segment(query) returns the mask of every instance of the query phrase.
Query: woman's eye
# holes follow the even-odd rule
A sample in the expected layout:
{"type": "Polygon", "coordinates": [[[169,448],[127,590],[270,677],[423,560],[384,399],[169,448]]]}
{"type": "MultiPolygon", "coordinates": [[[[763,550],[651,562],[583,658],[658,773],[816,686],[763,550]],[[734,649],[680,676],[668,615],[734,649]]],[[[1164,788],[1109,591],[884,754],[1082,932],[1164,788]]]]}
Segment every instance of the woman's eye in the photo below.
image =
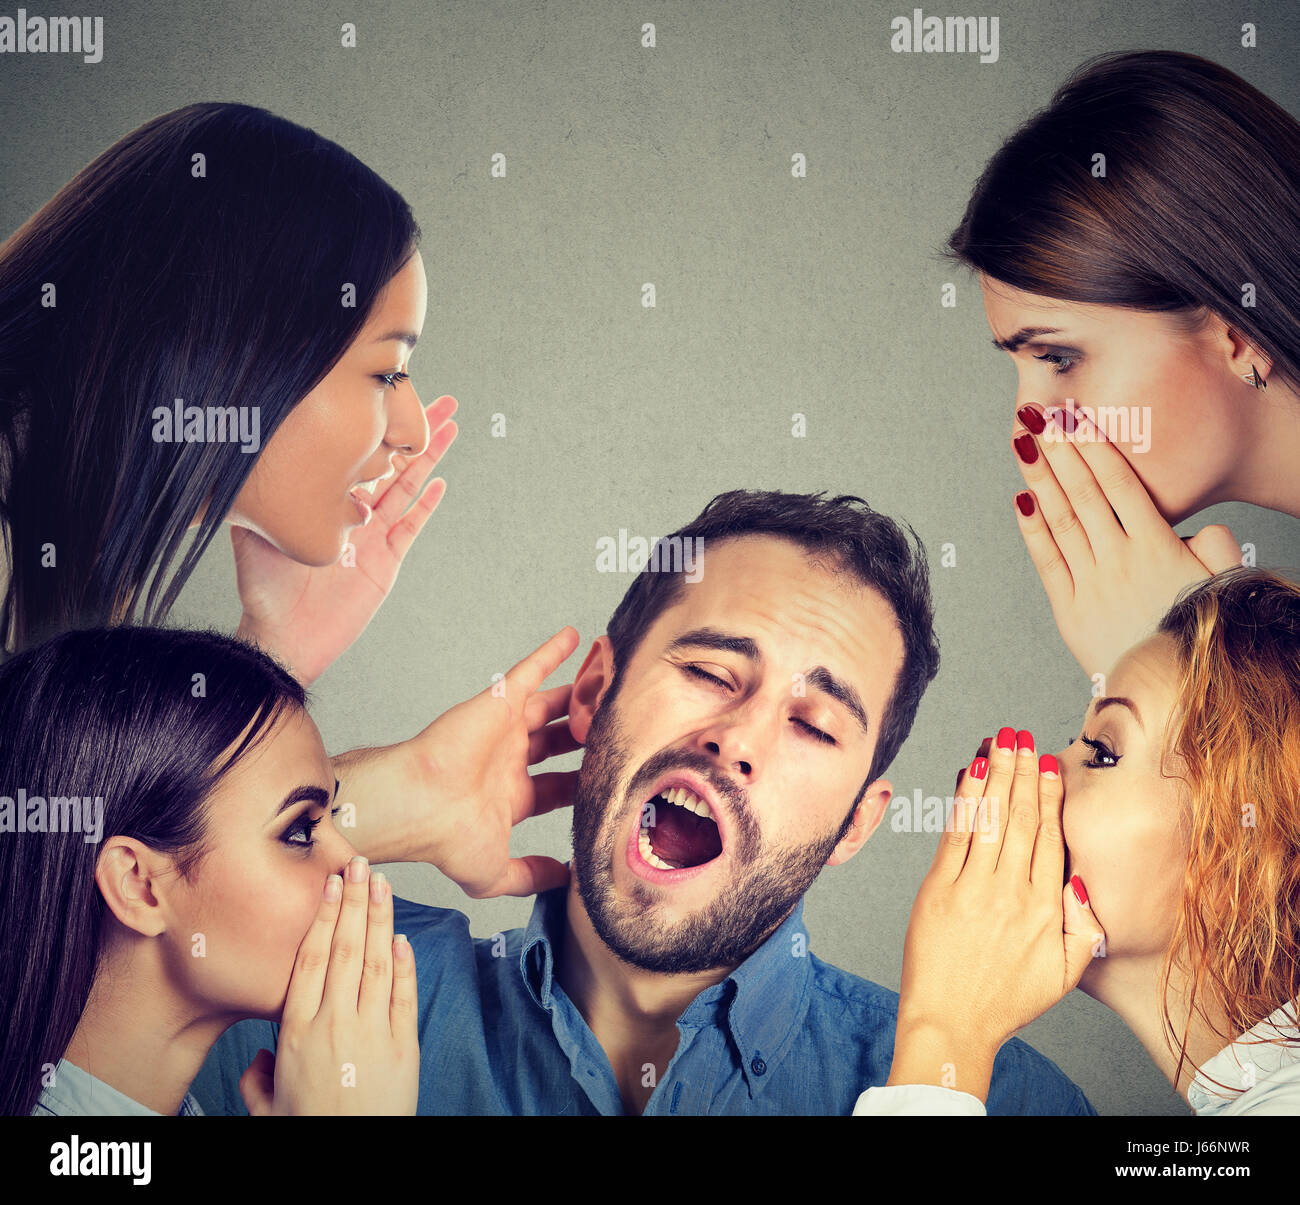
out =
{"type": "Polygon", "coordinates": [[[1119,758],[1102,742],[1084,737],[1080,737],[1084,744],[1093,750],[1093,757],[1083,763],[1087,767],[1098,769],[1105,768],[1111,768],[1118,763],[1119,758]],[[1109,765],[1098,760],[1100,758],[1110,759],[1109,765]]]}
{"type": "Polygon", "coordinates": [[[305,849],[310,849],[315,843],[312,835],[315,829],[321,822],[324,817],[319,817],[313,820],[308,812],[302,812],[283,833],[281,839],[283,843],[305,849]]]}
{"type": "Polygon", "coordinates": [[[1078,361],[1078,357],[1053,353],[1046,353],[1033,356],[1035,360],[1047,362],[1053,366],[1053,372],[1057,375],[1063,375],[1071,370],[1074,365],[1078,361]]]}
{"type": "Polygon", "coordinates": [[[387,387],[394,387],[398,384],[409,380],[409,374],[402,372],[394,372],[385,374],[377,374],[376,378],[387,387]]]}

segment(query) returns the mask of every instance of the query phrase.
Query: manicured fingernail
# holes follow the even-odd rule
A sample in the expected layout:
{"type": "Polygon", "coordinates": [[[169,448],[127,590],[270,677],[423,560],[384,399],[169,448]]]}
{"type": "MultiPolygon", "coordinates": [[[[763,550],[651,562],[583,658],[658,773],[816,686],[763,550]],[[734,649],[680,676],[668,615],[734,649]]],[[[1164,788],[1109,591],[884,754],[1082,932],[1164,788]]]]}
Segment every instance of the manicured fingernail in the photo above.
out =
{"type": "Polygon", "coordinates": [[[1057,428],[1066,434],[1073,434],[1078,424],[1074,414],[1069,410],[1063,407],[1053,407],[1046,412],[1047,416],[1057,428]]]}
{"type": "Polygon", "coordinates": [[[1035,508],[1035,504],[1033,496],[1029,491],[1021,491],[1015,495],[1015,502],[1022,515],[1026,517],[1030,517],[1034,514],[1035,508]]]}
{"type": "Polygon", "coordinates": [[[342,890],[342,877],[336,874],[332,874],[326,878],[324,886],[324,898],[328,901],[333,902],[339,900],[342,890]]]}
{"type": "Polygon", "coordinates": [[[981,741],[977,749],[976,756],[987,758],[990,748],[993,744],[994,740],[993,736],[985,736],[981,741]]]}
{"type": "Polygon", "coordinates": [[[1018,456],[1027,466],[1036,462],[1038,455],[1037,445],[1032,435],[1027,434],[1017,437],[1013,442],[1018,456]]]}
{"type": "Polygon", "coordinates": [[[1071,877],[1070,883],[1075,896],[1081,906],[1088,906],[1089,902],[1088,895],[1083,883],[1077,874],[1071,877]]]}
{"type": "Polygon", "coordinates": [[[393,951],[396,958],[405,959],[411,957],[411,949],[409,943],[405,934],[396,933],[393,939],[393,951]]]}
{"type": "Polygon", "coordinates": [[[360,855],[356,855],[350,861],[347,868],[348,881],[355,883],[363,882],[366,877],[368,865],[367,860],[360,855]]]}
{"type": "Polygon", "coordinates": [[[1059,766],[1057,760],[1053,755],[1045,754],[1040,757],[1039,762],[1039,766],[1040,774],[1050,774],[1059,776],[1059,766]]]}
{"type": "Polygon", "coordinates": [[[371,898],[378,903],[383,901],[387,885],[386,876],[381,872],[376,872],[372,874],[370,882],[370,890],[371,898]]]}
{"type": "Polygon", "coordinates": [[[970,768],[970,773],[972,777],[978,780],[982,780],[986,777],[988,765],[987,759],[981,757],[977,757],[972,762],[970,768]]]}
{"type": "Polygon", "coordinates": [[[1029,431],[1036,435],[1042,433],[1045,428],[1045,421],[1041,413],[1031,407],[1026,406],[1017,410],[1016,414],[1019,419],[1029,431]]]}
{"type": "Polygon", "coordinates": [[[999,749],[1010,750],[1014,749],[1016,745],[1016,731],[1009,727],[1003,727],[997,735],[996,744],[999,749]]]}
{"type": "Polygon", "coordinates": [[[1032,735],[1028,730],[1020,730],[1016,736],[1016,744],[1017,752],[1024,751],[1034,752],[1034,743],[1032,735]]]}

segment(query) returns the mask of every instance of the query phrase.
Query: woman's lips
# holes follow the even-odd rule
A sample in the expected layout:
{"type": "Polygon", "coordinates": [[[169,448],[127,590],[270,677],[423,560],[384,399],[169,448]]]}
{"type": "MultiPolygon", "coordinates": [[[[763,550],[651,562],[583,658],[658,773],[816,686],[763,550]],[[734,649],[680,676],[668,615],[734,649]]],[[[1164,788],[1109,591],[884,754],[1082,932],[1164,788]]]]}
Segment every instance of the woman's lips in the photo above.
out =
{"type": "Polygon", "coordinates": [[[373,514],[373,507],[369,498],[369,493],[363,485],[356,485],[349,491],[348,496],[357,508],[361,516],[360,527],[368,524],[373,514]]]}

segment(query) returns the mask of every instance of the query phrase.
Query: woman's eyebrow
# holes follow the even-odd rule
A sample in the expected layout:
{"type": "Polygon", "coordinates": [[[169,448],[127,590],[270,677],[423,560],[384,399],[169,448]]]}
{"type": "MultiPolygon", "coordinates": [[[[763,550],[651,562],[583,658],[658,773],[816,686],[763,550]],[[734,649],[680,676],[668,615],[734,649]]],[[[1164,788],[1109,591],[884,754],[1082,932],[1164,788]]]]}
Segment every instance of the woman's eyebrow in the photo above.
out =
{"type": "Polygon", "coordinates": [[[416,346],[419,336],[413,332],[400,330],[391,332],[375,339],[374,343],[382,343],[390,341],[399,341],[412,349],[416,346]]]}
{"type": "Polygon", "coordinates": [[[1030,339],[1042,335],[1060,333],[1060,328],[1024,327],[1005,340],[992,339],[993,346],[1009,352],[1015,352],[1026,342],[1030,339]]]}
{"type": "Polygon", "coordinates": [[[1129,709],[1140,726],[1145,732],[1138,709],[1130,698],[1119,696],[1109,696],[1098,699],[1094,713],[1094,716],[1104,708],[1110,705],[1121,705],[1129,709]]]}
{"type": "Polygon", "coordinates": [[[295,788],[289,792],[277,808],[275,815],[279,815],[297,803],[305,801],[309,801],[318,806],[324,807],[331,802],[331,796],[327,791],[316,785],[305,784],[295,788]]]}

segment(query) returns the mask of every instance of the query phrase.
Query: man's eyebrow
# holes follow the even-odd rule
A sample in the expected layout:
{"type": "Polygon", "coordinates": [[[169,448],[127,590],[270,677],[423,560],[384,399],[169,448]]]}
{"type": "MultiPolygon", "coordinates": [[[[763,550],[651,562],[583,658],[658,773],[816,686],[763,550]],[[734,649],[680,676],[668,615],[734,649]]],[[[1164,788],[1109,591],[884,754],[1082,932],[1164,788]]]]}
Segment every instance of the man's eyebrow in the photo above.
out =
{"type": "Polygon", "coordinates": [[[668,645],[668,651],[691,647],[701,647],[736,653],[751,661],[762,662],[762,656],[757,644],[752,638],[738,636],[731,636],[716,629],[706,627],[691,630],[681,634],[668,645]]]}
{"type": "Polygon", "coordinates": [[[856,690],[848,683],[837,677],[823,666],[817,666],[806,675],[806,683],[826,693],[839,702],[852,714],[865,735],[870,735],[869,725],[866,711],[856,690]]]}
{"type": "Polygon", "coordinates": [[[1094,717],[1104,708],[1110,705],[1121,705],[1129,709],[1140,726],[1145,732],[1137,707],[1130,698],[1119,696],[1109,696],[1098,699],[1094,711],[1094,717]]]}
{"type": "Polygon", "coordinates": [[[331,801],[330,793],[318,786],[305,784],[295,788],[289,792],[277,808],[275,815],[279,815],[289,808],[300,802],[309,801],[315,805],[323,807],[328,805],[331,801]]]}
{"type": "Polygon", "coordinates": [[[374,340],[375,343],[382,343],[390,341],[399,341],[412,349],[416,346],[419,336],[414,332],[403,330],[390,332],[374,340]]]}
{"type": "Polygon", "coordinates": [[[1041,335],[1061,333],[1059,328],[1030,327],[1024,327],[1005,340],[992,339],[993,346],[1009,352],[1015,352],[1026,342],[1030,339],[1041,335]]]}
{"type": "MultiPolygon", "coordinates": [[[[686,647],[702,647],[735,653],[757,663],[762,663],[762,656],[756,642],[748,637],[732,636],[713,628],[702,628],[689,631],[676,638],[668,646],[669,651],[686,647]]],[[[836,676],[823,666],[817,666],[805,675],[805,682],[835,699],[851,713],[865,734],[869,735],[869,722],[858,692],[849,684],[836,676]]]]}

